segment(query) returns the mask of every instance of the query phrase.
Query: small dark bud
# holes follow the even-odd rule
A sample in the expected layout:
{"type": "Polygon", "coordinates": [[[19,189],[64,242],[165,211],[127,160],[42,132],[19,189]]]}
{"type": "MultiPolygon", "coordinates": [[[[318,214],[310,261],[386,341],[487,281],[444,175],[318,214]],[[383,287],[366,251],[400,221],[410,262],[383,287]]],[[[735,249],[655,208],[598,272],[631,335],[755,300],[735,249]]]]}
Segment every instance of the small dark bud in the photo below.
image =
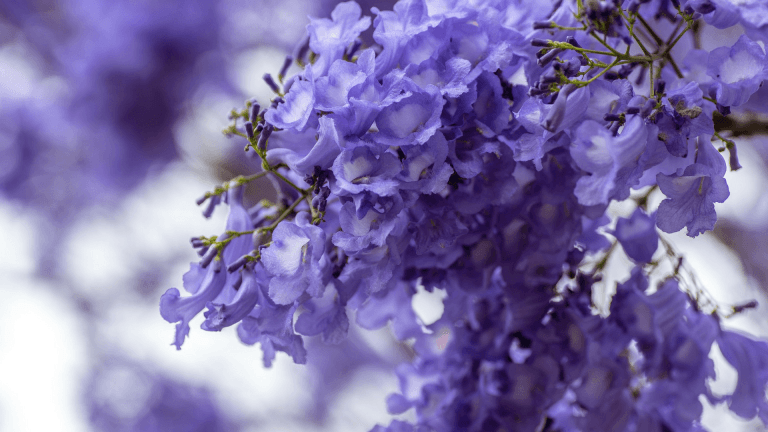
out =
{"type": "Polygon", "coordinates": [[[550,41],[542,39],[534,38],[531,42],[532,46],[537,47],[549,47],[550,45],[550,41]]]}
{"type": "Polygon", "coordinates": [[[553,60],[558,55],[563,52],[563,49],[555,48],[557,49],[553,49],[546,54],[541,57],[536,61],[539,66],[543,66],[547,64],[553,60]]]}
{"type": "Polygon", "coordinates": [[[707,0],[706,1],[700,2],[695,9],[698,13],[704,14],[708,14],[715,11],[716,7],[711,1],[707,0]]]}
{"type": "Polygon", "coordinates": [[[249,121],[244,124],[246,134],[249,140],[253,140],[254,138],[254,129],[253,124],[249,121]]]}
{"type": "Polygon", "coordinates": [[[271,89],[274,92],[279,94],[280,92],[279,86],[277,84],[269,73],[266,73],[263,77],[263,79],[266,83],[271,89]]]}
{"type": "Polygon", "coordinates": [[[236,260],[227,267],[227,272],[232,273],[244,266],[249,260],[249,255],[247,254],[242,256],[236,260]]]}
{"type": "Polygon", "coordinates": [[[628,107],[626,111],[627,114],[638,114],[640,111],[640,107],[628,107]]]}
{"type": "Polygon", "coordinates": [[[267,142],[274,128],[271,124],[267,124],[262,131],[260,135],[258,140],[257,147],[262,151],[266,150],[267,142]]]}
{"type": "Polygon", "coordinates": [[[252,239],[254,247],[254,248],[258,249],[261,246],[266,242],[269,234],[261,230],[257,230],[253,232],[252,239]]]}
{"type": "MultiPolygon", "coordinates": [[[[546,75],[542,75],[539,79],[539,83],[545,85],[546,85],[559,82],[559,78],[553,75],[545,74],[546,75]]],[[[541,85],[540,85],[540,87],[545,87],[541,85]]]]}
{"type": "Polygon", "coordinates": [[[196,203],[198,206],[203,204],[210,196],[207,192],[206,194],[202,196],[196,200],[196,203]]]}
{"type": "Polygon", "coordinates": [[[753,309],[759,306],[758,302],[756,300],[752,300],[744,304],[733,306],[733,313],[736,314],[741,313],[747,310],[752,309],[753,309]]]}
{"type": "Polygon", "coordinates": [[[279,104],[284,102],[284,100],[283,98],[279,96],[272,100],[270,107],[274,109],[277,108],[277,107],[279,104]]]}
{"type": "Polygon", "coordinates": [[[207,252],[203,256],[200,262],[200,267],[205,268],[211,263],[218,253],[218,248],[214,247],[210,247],[207,252]]]}
{"type": "Polygon", "coordinates": [[[580,44],[577,41],[573,36],[569,36],[567,37],[566,38],[566,42],[574,46],[574,47],[581,48],[580,44]]]}
{"type": "Polygon", "coordinates": [[[604,120],[607,121],[611,122],[620,121],[621,119],[620,115],[608,113],[604,115],[604,120]]]}
{"type": "Polygon", "coordinates": [[[306,55],[309,50],[309,37],[305,37],[297,46],[294,52],[293,57],[299,62],[303,63],[306,55]]]}
{"type": "Polygon", "coordinates": [[[210,199],[206,208],[203,212],[203,216],[206,218],[210,218],[215,208],[221,201],[221,196],[219,195],[215,195],[210,198],[210,199]]]}
{"type": "Polygon", "coordinates": [[[644,105],[640,111],[642,117],[648,117],[655,108],[656,104],[655,100],[650,99],[646,101],[644,105]]]}
{"type": "Polygon", "coordinates": [[[535,21],[533,24],[533,29],[535,30],[539,30],[553,28],[555,24],[551,21],[535,21]]]}
{"type": "Polygon", "coordinates": [[[737,150],[735,145],[730,142],[727,146],[729,153],[729,166],[731,171],[736,171],[742,168],[740,164],[738,159],[737,150]]]}
{"type": "Polygon", "coordinates": [[[664,80],[659,79],[656,83],[655,88],[655,93],[659,95],[664,94],[666,84],[664,80]]]}
{"type": "Polygon", "coordinates": [[[289,55],[290,56],[286,56],[286,57],[278,75],[279,81],[280,79],[281,83],[293,61],[293,57],[289,55]]]}
{"type": "Polygon", "coordinates": [[[611,132],[613,136],[617,136],[619,128],[621,127],[621,123],[619,122],[614,122],[609,129],[611,132]]]}
{"type": "Polygon", "coordinates": [[[257,118],[260,110],[260,105],[257,103],[253,102],[250,109],[250,120],[253,124],[257,122],[257,118]]]}

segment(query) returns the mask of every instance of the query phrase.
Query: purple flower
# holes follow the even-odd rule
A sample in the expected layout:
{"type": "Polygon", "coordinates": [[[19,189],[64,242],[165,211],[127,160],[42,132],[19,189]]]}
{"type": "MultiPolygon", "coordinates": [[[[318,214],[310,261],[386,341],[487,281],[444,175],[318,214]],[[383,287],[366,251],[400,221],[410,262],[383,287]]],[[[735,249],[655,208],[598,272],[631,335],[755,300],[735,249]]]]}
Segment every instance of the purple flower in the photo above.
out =
{"type": "Polygon", "coordinates": [[[285,97],[284,103],[279,104],[276,109],[270,109],[265,115],[265,120],[270,124],[278,128],[285,129],[293,129],[297,131],[303,131],[313,112],[313,106],[315,102],[314,81],[312,66],[310,65],[305,70],[305,74],[294,81],[285,97]]]}
{"type": "Polygon", "coordinates": [[[658,234],[656,231],[655,214],[647,215],[642,209],[637,208],[630,218],[620,218],[617,223],[616,228],[612,233],[618,240],[621,244],[626,254],[634,261],[640,263],[650,263],[657,248],[658,244],[658,234]]]}
{"type": "Polygon", "coordinates": [[[319,58],[315,65],[317,77],[325,75],[333,62],[342,58],[345,50],[361,33],[369,28],[371,21],[370,17],[361,17],[362,10],[355,1],[346,1],[338,4],[331,13],[331,19],[312,19],[307,28],[310,39],[309,46],[314,53],[318,54],[319,58]]]}
{"type": "Polygon", "coordinates": [[[707,62],[707,73],[715,79],[717,102],[725,106],[738,106],[746,103],[750,96],[756,92],[767,75],[768,71],[768,62],[762,47],[743,34],[732,47],[721,47],[710,52],[707,62]]]}
{"type": "Polygon", "coordinates": [[[768,343],[751,339],[737,332],[731,331],[722,331],[716,340],[720,350],[727,361],[735,368],[738,375],[738,380],[733,394],[724,397],[731,411],[743,418],[749,419],[759,416],[763,423],[768,426],[768,401],[766,401],[765,390],[768,383],[768,343]]]}
{"type": "MultiPolygon", "coordinates": [[[[238,274],[228,274],[226,267],[251,250],[251,238],[248,234],[230,240],[221,253],[220,258],[213,259],[213,255],[216,251],[215,246],[210,248],[207,255],[214,260],[209,264],[203,263],[204,265],[192,264],[189,271],[184,275],[184,288],[193,295],[182,298],[177,288],[170,288],[160,299],[160,311],[163,318],[170,323],[177,323],[174,344],[179,350],[189,332],[189,322],[210,303],[216,303],[222,293],[226,295],[234,290],[233,286],[239,281],[238,274]]],[[[230,209],[227,224],[227,231],[241,232],[251,230],[252,224],[249,214],[243,206],[243,186],[232,186],[227,192],[227,199],[230,209]]],[[[214,324],[209,323],[205,326],[214,324]]]]}
{"type": "Polygon", "coordinates": [[[708,139],[700,137],[696,162],[685,169],[681,176],[670,176],[662,174],[657,174],[657,182],[662,192],[668,197],[659,206],[657,213],[657,225],[663,232],[672,233],[687,227],[687,235],[693,237],[706,231],[713,229],[717,218],[714,206],[715,202],[723,203],[729,195],[728,185],[723,177],[726,170],[725,161],[708,139]]]}
{"type": "Polygon", "coordinates": [[[309,214],[302,212],[297,215],[294,222],[284,222],[279,224],[272,233],[272,241],[270,246],[262,250],[261,258],[264,268],[271,279],[269,283],[269,296],[277,305],[287,305],[292,303],[306,292],[313,297],[321,296],[327,282],[328,258],[325,252],[326,233],[322,229],[311,224],[309,214]]]}
{"type": "Polygon", "coordinates": [[[620,135],[615,137],[599,123],[592,121],[585,121],[577,130],[574,144],[571,149],[571,154],[576,164],[582,169],[590,174],[579,179],[574,192],[581,204],[586,205],[606,204],[615,197],[626,197],[628,190],[634,184],[628,184],[628,177],[637,166],[638,160],[645,148],[647,137],[647,131],[641,118],[636,116],[628,121],[620,135]]]}

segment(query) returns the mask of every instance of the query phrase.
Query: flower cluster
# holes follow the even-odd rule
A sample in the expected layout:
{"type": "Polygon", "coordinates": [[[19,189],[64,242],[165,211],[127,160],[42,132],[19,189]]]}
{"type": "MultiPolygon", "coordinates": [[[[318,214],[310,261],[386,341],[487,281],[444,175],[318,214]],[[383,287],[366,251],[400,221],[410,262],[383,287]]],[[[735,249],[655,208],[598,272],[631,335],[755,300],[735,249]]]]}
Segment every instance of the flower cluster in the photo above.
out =
{"type": "Polygon", "coordinates": [[[189,332],[189,321],[203,311],[203,330],[216,331],[234,324],[243,343],[261,343],[267,367],[281,350],[299,364],[307,360],[303,336],[319,335],[326,343],[339,343],[347,333],[351,322],[371,330],[389,324],[397,338],[412,345],[416,358],[397,369],[402,391],[386,399],[392,414],[415,410],[415,424],[397,421],[373,431],[701,431],[702,394],[712,403],[726,403],[739,417],[768,419],[766,396],[768,344],[725,329],[719,319],[732,311],[703,303],[703,294],[680,282],[681,261],[656,229],[669,233],[685,230],[692,238],[715,227],[715,206],[729,197],[723,151],[729,150],[731,170],[739,169],[735,146],[712,121],[749,102],[768,74],[768,61],[759,40],[768,36],[753,24],[753,10],[735,11],[717,1],[562,1],[549,4],[500,0],[401,0],[389,12],[373,8],[373,21],[353,2],[339,3],[329,19],[311,19],[308,41],[288,58],[277,79],[264,77],[277,95],[265,110],[251,99],[225,132],[247,139],[246,151],[262,159],[264,172],[237,178],[202,197],[210,211],[224,201],[230,208],[224,235],[192,239],[202,258],[184,277],[185,297],[173,287],[161,299],[161,315],[176,326],[175,346],[180,348],[189,332]],[[719,28],[740,23],[751,29],[733,45],[676,59],[671,50],[680,42],[696,44],[695,29],[707,22],[719,28]],[[594,300],[607,260],[619,245],[636,264],[628,279],[617,286],[609,307],[594,300]],[[715,341],[740,378],[733,394],[713,396],[706,382],[715,375],[709,354],[715,341]],[[410,307],[413,295],[421,288],[444,291],[442,317],[425,324],[410,307]],[[245,208],[242,191],[251,180],[266,175],[275,181],[278,200],[245,208]],[[627,199],[637,204],[633,216],[612,221],[607,206],[627,199]],[[374,46],[364,47],[359,37],[373,25],[374,46]],[[661,192],[665,197],[657,209],[649,208],[649,196],[661,192]],[[286,76],[292,61],[302,67],[297,75],[286,76]]]}

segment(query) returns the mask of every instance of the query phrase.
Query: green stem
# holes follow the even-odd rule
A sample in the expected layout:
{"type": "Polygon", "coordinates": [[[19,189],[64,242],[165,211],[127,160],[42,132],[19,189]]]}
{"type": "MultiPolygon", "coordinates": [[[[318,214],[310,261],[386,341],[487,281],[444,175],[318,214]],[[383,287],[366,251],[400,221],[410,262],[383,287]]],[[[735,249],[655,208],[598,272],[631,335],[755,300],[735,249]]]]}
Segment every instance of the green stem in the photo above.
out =
{"type": "Polygon", "coordinates": [[[291,215],[297,206],[307,197],[308,193],[304,193],[297,199],[270,225],[268,227],[260,228],[261,231],[267,231],[272,232],[277,226],[277,225],[291,215]]]}
{"type": "Polygon", "coordinates": [[[569,83],[573,84],[579,87],[583,87],[588,85],[604,74],[615,66],[621,64],[625,64],[619,62],[621,61],[617,58],[610,64],[601,71],[596,75],[590,79],[586,81],[576,81],[570,80],[569,83]]]}
{"type": "Polygon", "coordinates": [[[308,194],[308,190],[306,189],[301,188],[296,185],[284,176],[278,172],[272,167],[270,167],[270,172],[271,172],[277,177],[296,190],[300,193],[304,195],[308,194]]]}

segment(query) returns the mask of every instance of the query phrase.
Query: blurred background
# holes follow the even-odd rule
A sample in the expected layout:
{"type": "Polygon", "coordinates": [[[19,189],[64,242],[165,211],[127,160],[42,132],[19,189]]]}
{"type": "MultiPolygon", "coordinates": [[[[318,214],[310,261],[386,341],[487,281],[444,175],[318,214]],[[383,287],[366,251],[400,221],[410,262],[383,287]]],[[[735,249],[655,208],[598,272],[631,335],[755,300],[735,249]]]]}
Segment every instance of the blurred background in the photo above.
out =
{"type": "MultiPolygon", "coordinates": [[[[209,2],[130,0],[0,0],[0,305],[0,431],[368,431],[374,424],[388,422],[384,398],[398,386],[391,368],[408,357],[407,349],[394,342],[388,331],[353,333],[341,346],[326,346],[309,338],[309,366],[297,366],[281,353],[272,369],[262,368],[260,348],[241,345],[231,328],[223,335],[196,330],[203,317],[192,323],[193,332],[180,352],[170,346],[174,328],[159,317],[158,298],[169,287],[178,286],[191,261],[198,259],[188,241],[191,236],[217,234],[224,223],[225,211],[204,220],[194,199],[234,175],[254,173],[259,165],[243,156],[244,141],[223,137],[228,112],[253,96],[266,106],[272,94],[261,78],[264,73],[276,73],[285,57],[301,40],[309,17],[329,17],[336,0],[218,0],[209,2]]],[[[768,139],[746,136],[737,139],[743,170],[727,174],[732,197],[717,209],[721,218],[716,230],[692,241],[683,234],[667,236],[716,302],[729,306],[757,297],[762,306],[728,320],[729,326],[768,336],[764,290],[768,283],[768,139]]],[[[708,409],[704,417],[713,430],[759,430],[754,423],[737,421],[720,409],[708,409]]],[[[717,387],[732,389],[734,373],[719,360],[717,387]]],[[[418,297],[414,305],[426,320],[439,308],[433,299],[418,297]]],[[[627,258],[616,257],[615,279],[625,278],[627,258]]],[[[373,6],[391,9],[393,1],[361,2],[365,14],[373,6]]],[[[252,189],[255,197],[271,194],[267,183],[252,189]]]]}

